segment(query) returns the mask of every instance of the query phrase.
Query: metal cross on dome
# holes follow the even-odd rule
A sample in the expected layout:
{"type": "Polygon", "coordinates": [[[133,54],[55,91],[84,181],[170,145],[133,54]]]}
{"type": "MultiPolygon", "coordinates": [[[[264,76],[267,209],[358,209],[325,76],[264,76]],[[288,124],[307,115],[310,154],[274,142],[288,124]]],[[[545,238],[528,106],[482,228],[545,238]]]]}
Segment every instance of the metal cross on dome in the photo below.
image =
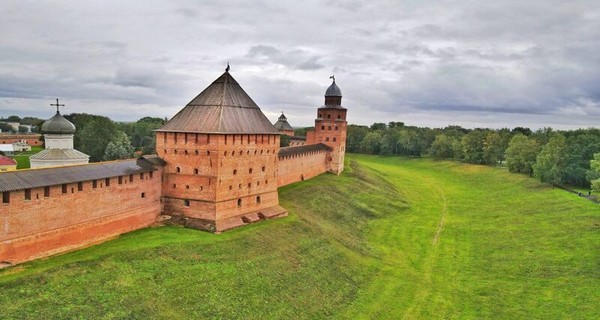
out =
{"type": "Polygon", "coordinates": [[[55,104],[49,104],[52,106],[56,106],[57,110],[57,113],[59,113],[59,107],[61,106],[65,106],[65,104],[61,104],[60,105],[59,100],[57,97],[56,102],[55,104]]]}

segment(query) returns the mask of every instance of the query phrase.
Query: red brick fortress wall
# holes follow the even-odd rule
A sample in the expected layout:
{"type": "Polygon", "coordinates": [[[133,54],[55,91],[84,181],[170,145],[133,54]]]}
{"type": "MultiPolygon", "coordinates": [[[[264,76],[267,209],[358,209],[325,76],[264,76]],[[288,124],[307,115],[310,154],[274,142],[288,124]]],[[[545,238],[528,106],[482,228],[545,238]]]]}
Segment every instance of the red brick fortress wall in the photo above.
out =
{"type": "Polygon", "coordinates": [[[156,222],[161,210],[160,198],[161,194],[161,170],[151,173],[147,172],[96,180],[92,181],[85,181],[47,187],[42,187],[8,192],[9,203],[0,203],[0,262],[18,263],[91,245],[126,232],[146,227],[156,222]]]}
{"type": "Polygon", "coordinates": [[[43,146],[43,140],[41,140],[41,134],[0,134],[0,144],[10,144],[22,141],[23,140],[30,146],[43,146]]]}
{"type": "MultiPolygon", "coordinates": [[[[278,177],[277,181],[278,187],[284,186],[292,183],[309,179],[327,171],[328,152],[324,150],[318,150],[292,154],[294,155],[279,156],[278,169],[278,177]]],[[[290,150],[296,147],[289,147],[290,150]]]]}

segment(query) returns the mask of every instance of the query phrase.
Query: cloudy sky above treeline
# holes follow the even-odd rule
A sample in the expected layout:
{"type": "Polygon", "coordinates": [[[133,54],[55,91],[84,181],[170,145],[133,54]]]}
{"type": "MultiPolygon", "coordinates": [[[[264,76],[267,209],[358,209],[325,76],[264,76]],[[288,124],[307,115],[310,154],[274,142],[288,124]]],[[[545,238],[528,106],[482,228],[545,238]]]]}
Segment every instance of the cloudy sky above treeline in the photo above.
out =
{"type": "Polygon", "coordinates": [[[171,117],[222,73],[230,61],[232,74],[273,122],[283,110],[293,126],[311,126],[333,73],[342,92],[350,123],[368,125],[375,122],[403,121],[408,125],[436,127],[459,125],[466,127],[551,127],[563,129],[600,126],[600,3],[596,1],[513,0],[493,1],[414,1],[367,0],[345,1],[99,1],[2,1],[0,16],[0,116],[27,115],[49,118],[55,113],[50,105],[56,97],[66,104],[62,113],[83,112],[108,116],[114,120],[131,121],[146,116],[171,117]]]}

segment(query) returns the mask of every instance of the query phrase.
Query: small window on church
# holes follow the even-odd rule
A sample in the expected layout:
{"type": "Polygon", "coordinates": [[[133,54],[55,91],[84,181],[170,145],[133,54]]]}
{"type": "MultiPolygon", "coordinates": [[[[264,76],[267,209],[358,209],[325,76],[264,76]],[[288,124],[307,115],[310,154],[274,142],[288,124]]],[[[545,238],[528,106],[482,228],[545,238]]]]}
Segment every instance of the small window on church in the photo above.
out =
{"type": "Polygon", "coordinates": [[[63,194],[68,192],[68,189],[67,184],[62,184],[62,192],[63,194]]]}
{"type": "Polygon", "coordinates": [[[31,189],[25,189],[24,192],[24,200],[31,200],[31,189]]]}
{"type": "Polygon", "coordinates": [[[48,186],[44,187],[44,197],[50,197],[50,188],[51,187],[48,186]]]}
{"type": "Polygon", "coordinates": [[[133,182],[133,174],[130,174],[129,177],[129,182],[133,182]]]}
{"type": "Polygon", "coordinates": [[[330,114],[327,114],[327,117],[328,119],[332,117],[331,116],[330,114]]]}
{"type": "Polygon", "coordinates": [[[252,174],[253,173],[253,169],[251,167],[249,170],[249,174],[252,174]]]}
{"type": "Polygon", "coordinates": [[[264,172],[266,168],[265,166],[262,166],[262,171],[264,172]]]}
{"type": "Polygon", "coordinates": [[[237,174],[237,170],[235,168],[233,171],[233,175],[236,175],[237,174]]]}
{"type": "Polygon", "coordinates": [[[256,197],[256,201],[259,205],[261,202],[261,197],[259,196],[256,197]]]}
{"type": "Polygon", "coordinates": [[[198,174],[199,172],[199,171],[196,167],[194,170],[194,174],[198,174]]]}
{"type": "Polygon", "coordinates": [[[105,186],[108,187],[110,186],[110,178],[106,178],[105,181],[105,186]]]}
{"type": "Polygon", "coordinates": [[[3,204],[7,204],[10,203],[10,192],[6,191],[4,192],[2,192],[2,202],[3,204]]]}
{"type": "Polygon", "coordinates": [[[151,170],[149,173],[149,178],[152,179],[153,177],[153,173],[151,170]]]}
{"type": "Polygon", "coordinates": [[[145,192],[142,192],[141,194],[141,198],[145,198],[145,192]]]}
{"type": "Polygon", "coordinates": [[[336,137],[333,137],[333,142],[336,142],[336,137]]]}
{"type": "Polygon", "coordinates": [[[341,115],[337,115],[337,118],[340,119],[341,117],[341,115]]]}
{"type": "Polygon", "coordinates": [[[190,200],[186,199],[184,201],[184,206],[189,207],[190,205],[190,200]]]}
{"type": "Polygon", "coordinates": [[[335,126],[334,129],[337,130],[338,130],[338,126],[335,126]]]}
{"type": "Polygon", "coordinates": [[[78,182],[78,191],[83,191],[83,182],[78,182]]]}
{"type": "Polygon", "coordinates": [[[140,180],[144,180],[144,173],[140,173],[139,176],[140,180]]]}
{"type": "Polygon", "coordinates": [[[326,137],[325,141],[329,141],[329,137],[326,137]]]}
{"type": "Polygon", "coordinates": [[[123,182],[123,178],[124,177],[120,176],[118,178],[118,184],[122,184],[123,182]]]}
{"type": "Polygon", "coordinates": [[[237,206],[240,207],[242,206],[242,199],[238,199],[237,202],[237,206]]]}
{"type": "Polygon", "coordinates": [[[324,130],[325,126],[321,126],[321,130],[324,130]]]}
{"type": "Polygon", "coordinates": [[[180,167],[176,167],[176,172],[179,173],[180,173],[181,169],[180,171],[180,167]]]}

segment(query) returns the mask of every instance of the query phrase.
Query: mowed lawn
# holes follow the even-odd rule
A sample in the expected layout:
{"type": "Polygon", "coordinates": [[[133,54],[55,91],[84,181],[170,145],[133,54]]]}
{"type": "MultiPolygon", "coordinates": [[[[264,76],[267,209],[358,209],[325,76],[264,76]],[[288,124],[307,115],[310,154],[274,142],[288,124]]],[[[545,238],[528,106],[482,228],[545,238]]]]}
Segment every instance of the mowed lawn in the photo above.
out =
{"type": "Polygon", "coordinates": [[[524,176],[506,173],[505,169],[419,159],[348,155],[346,170],[340,177],[328,174],[280,189],[280,202],[291,212],[289,217],[260,223],[217,235],[176,227],[156,227],[132,232],[110,242],[75,252],[29,263],[0,271],[0,319],[95,318],[158,318],[181,319],[202,318],[247,319],[253,318],[288,319],[340,318],[345,319],[599,319],[600,313],[600,206],[571,194],[541,184],[524,176]]]}

